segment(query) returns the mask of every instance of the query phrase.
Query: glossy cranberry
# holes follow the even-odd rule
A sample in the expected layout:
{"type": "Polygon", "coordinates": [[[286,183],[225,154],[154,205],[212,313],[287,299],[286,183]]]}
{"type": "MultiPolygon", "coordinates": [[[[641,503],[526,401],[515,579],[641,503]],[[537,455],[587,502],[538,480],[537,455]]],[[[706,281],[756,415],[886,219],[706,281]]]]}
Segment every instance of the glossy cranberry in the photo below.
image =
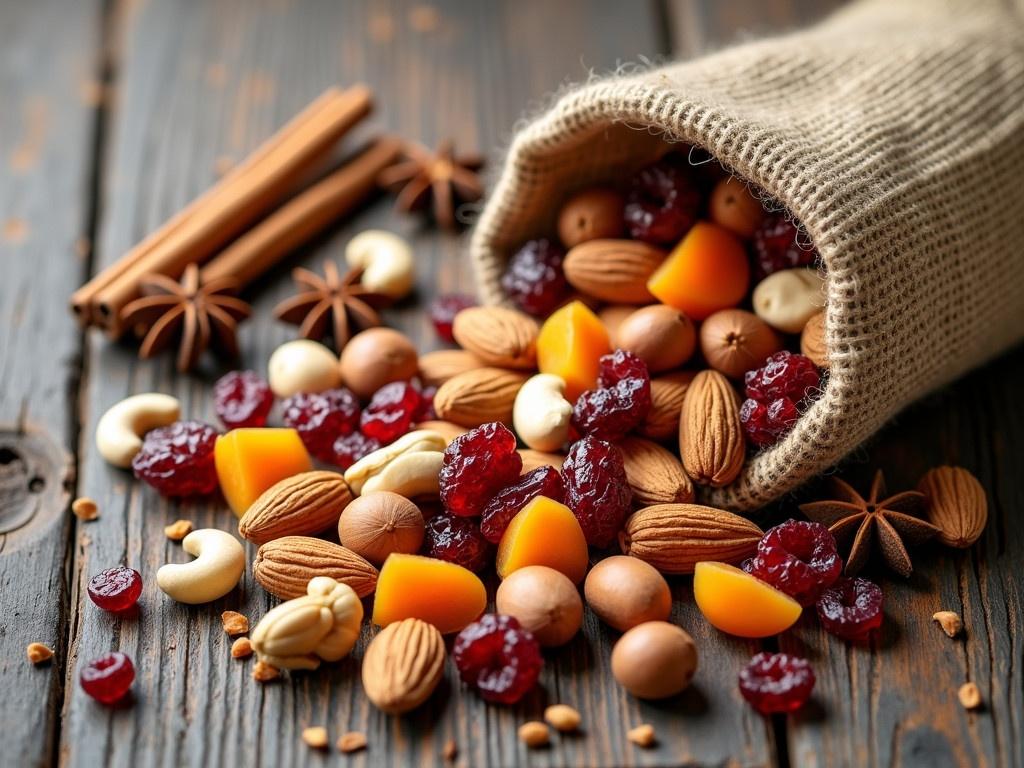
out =
{"type": "Polygon", "coordinates": [[[557,470],[550,466],[544,466],[533,470],[522,476],[518,481],[498,492],[488,503],[483,511],[480,526],[480,530],[485,538],[492,543],[498,543],[512,519],[530,501],[538,496],[544,496],[559,502],[564,502],[564,485],[561,477],[557,470]]]}
{"type": "Polygon", "coordinates": [[[804,355],[783,350],[768,357],[764,365],[745,374],[745,384],[746,396],[766,405],[779,398],[787,398],[796,403],[813,396],[820,384],[820,373],[812,361],[804,355]]]}
{"type": "Polygon", "coordinates": [[[134,667],[131,660],[126,654],[114,651],[106,654],[84,665],[80,671],[80,685],[87,694],[95,700],[108,705],[118,702],[127,694],[134,680],[135,674],[134,667]]]}
{"type": "Polygon", "coordinates": [[[175,497],[211,494],[218,488],[218,481],[214,460],[214,448],[218,433],[213,427],[198,421],[180,421],[168,426],[155,429],[146,434],[142,447],[131,462],[135,476],[153,487],[164,496],[175,497]]]}
{"type": "Polygon", "coordinates": [[[841,574],[843,563],[837,551],[835,540],[826,526],[816,522],[795,521],[791,519],[770,529],[761,539],[749,570],[751,574],[794,598],[805,607],[814,604],[824,589],[833,584],[841,574]]]}
{"type": "Polygon", "coordinates": [[[631,379],[639,379],[649,383],[650,379],[648,367],[645,362],[633,353],[622,349],[617,349],[611,353],[603,356],[599,359],[598,388],[610,388],[624,381],[631,379]]]}
{"type": "Polygon", "coordinates": [[[333,443],[331,462],[343,469],[347,469],[354,463],[382,446],[380,442],[359,432],[355,432],[340,437],[333,443]]]}
{"type": "Polygon", "coordinates": [[[562,468],[562,476],[565,487],[565,502],[577,517],[588,543],[598,547],[607,547],[612,543],[621,528],[630,508],[632,493],[627,481],[622,457],[619,449],[610,443],[591,437],[586,437],[571,445],[562,468]]]}
{"type": "Polygon", "coordinates": [[[424,543],[425,550],[430,556],[458,564],[474,572],[482,570],[490,560],[491,547],[472,518],[455,516],[447,513],[442,513],[434,516],[427,522],[424,543]]]}
{"type": "Polygon", "coordinates": [[[809,698],[815,684],[815,675],[808,661],[803,658],[783,653],[772,653],[762,652],[755,655],[739,675],[739,689],[744,698],[760,713],[766,715],[792,712],[802,707],[809,698]]]}
{"type": "Polygon", "coordinates": [[[817,258],[817,252],[798,228],[784,213],[776,212],[766,215],[754,233],[752,240],[752,244],[755,277],[759,280],[772,273],[783,270],[813,264],[817,258]]]}
{"type": "Polygon", "coordinates": [[[420,391],[420,403],[414,415],[414,422],[418,423],[424,421],[437,419],[437,415],[433,403],[437,388],[433,386],[423,387],[420,391]]]}
{"type": "Polygon", "coordinates": [[[421,406],[421,395],[418,389],[409,382],[400,381],[387,384],[376,391],[361,416],[360,432],[386,445],[408,432],[416,413],[421,406]]]}
{"type": "Polygon", "coordinates": [[[462,294],[445,294],[434,299],[430,306],[429,313],[437,335],[444,341],[453,342],[452,327],[455,315],[462,310],[476,305],[476,301],[470,296],[462,294]]]}
{"type": "Polygon", "coordinates": [[[230,429],[239,428],[257,428],[265,426],[275,398],[268,383],[254,371],[232,371],[220,378],[214,385],[214,405],[216,413],[224,425],[230,429]]]}
{"type": "Polygon", "coordinates": [[[136,604],[142,591],[143,585],[140,573],[133,569],[123,566],[118,566],[100,572],[91,578],[87,587],[87,591],[91,600],[101,609],[111,612],[119,612],[127,610],[136,604]]]}
{"type": "Polygon", "coordinates": [[[799,418],[799,412],[795,404],[788,398],[779,398],[766,405],[748,397],[741,406],[740,415],[741,425],[748,440],[757,447],[765,447],[773,445],[790,430],[799,418]]]}
{"type": "Polygon", "coordinates": [[[659,245],[673,245],[681,239],[697,220],[704,198],[698,178],[683,155],[673,154],[639,171],[631,181],[624,214],[627,227],[631,236],[635,239],[659,245]]]}
{"type": "Polygon", "coordinates": [[[538,316],[547,316],[560,304],[567,294],[567,285],[562,266],[565,254],[561,246],[548,239],[539,239],[526,242],[511,258],[501,279],[503,289],[516,305],[525,312],[538,316]]]}
{"type": "Polygon", "coordinates": [[[477,621],[463,629],[455,638],[452,654],[461,679],[487,701],[513,705],[535,686],[543,663],[538,642],[530,632],[522,627],[514,617],[500,614],[486,614],[477,621]]]}
{"type": "Polygon", "coordinates": [[[599,388],[585,392],[578,398],[573,408],[572,425],[580,435],[588,435],[611,442],[619,441],[646,419],[651,406],[650,378],[646,365],[634,354],[620,349],[600,359],[599,388]]]}
{"type": "Polygon", "coordinates": [[[346,388],[340,388],[317,393],[298,393],[285,400],[283,406],[283,420],[286,426],[296,429],[309,452],[326,462],[334,459],[333,445],[339,436],[349,435],[358,429],[360,416],[360,406],[357,396],[346,388]]]}
{"type": "Polygon", "coordinates": [[[817,603],[817,613],[824,628],[830,633],[853,642],[862,642],[868,639],[871,633],[879,629],[883,620],[883,593],[879,586],[864,578],[848,578],[842,577],[823,592],[817,603]]]}
{"type": "Polygon", "coordinates": [[[516,451],[516,439],[514,434],[500,422],[491,422],[476,428],[458,437],[449,444],[445,451],[440,476],[440,497],[446,509],[453,514],[464,516],[476,516],[481,514],[485,506],[496,493],[518,479],[522,468],[522,459],[516,451]]]}

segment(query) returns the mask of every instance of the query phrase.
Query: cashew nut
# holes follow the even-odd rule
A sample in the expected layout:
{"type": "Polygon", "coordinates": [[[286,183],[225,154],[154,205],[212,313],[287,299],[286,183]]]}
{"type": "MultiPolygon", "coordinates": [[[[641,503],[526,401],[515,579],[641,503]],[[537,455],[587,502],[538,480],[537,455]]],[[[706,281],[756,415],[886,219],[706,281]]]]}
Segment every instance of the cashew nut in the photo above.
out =
{"type": "Polygon", "coordinates": [[[537,374],[526,381],[516,395],[513,410],[513,425],[516,432],[529,448],[541,451],[558,451],[567,440],[573,407],[564,397],[565,383],[560,377],[550,374],[537,374]]]}
{"type": "Polygon", "coordinates": [[[779,271],[769,275],[756,286],[752,295],[752,302],[755,313],[763,320],[776,329],[788,333],[799,334],[810,318],[825,306],[824,280],[815,268],[793,268],[779,271]]]}
{"type": "Polygon", "coordinates": [[[368,290],[386,295],[395,300],[403,298],[412,290],[414,279],[414,266],[412,249],[404,239],[390,232],[382,230],[366,230],[354,238],[346,245],[345,258],[350,266],[364,269],[359,281],[368,290]]]}
{"type": "Polygon", "coordinates": [[[439,479],[444,453],[439,451],[419,451],[401,455],[390,462],[378,473],[366,480],[362,492],[389,491],[410,498],[429,495],[437,496],[440,490],[439,479]]]}
{"type": "Polygon", "coordinates": [[[180,419],[180,403],[175,397],[159,393],[147,393],[128,397],[108,409],[98,422],[95,435],[96,446],[101,456],[112,465],[124,468],[130,467],[134,457],[142,447],[144,434],[153,429],[171,424],[180,419]]]}
{"type": "Polygon", "coordinates": [[[178,602],[189,604],[207,603],[225,595],[237,585],[245,568],[245,554],[242,546],[232,535],[217,529],[202,529],[191,532],[182,542],[183,550],[197,558],[193,561],[180,564],[166,564],[157,571],[157,583],[161,590],[178,602]]]}
{"type": "Polygon", "coordinates": [[[416,430],[369,454],[352,465],[343,476],[353,493],[359,495],[365,492],[388,490],[405,496],[438,493],[438,476],[440,465],[438,456],[408,461],[404,459],[419,453],[429,454],[433,453],[442,454],[446,447],[446,440],[441,434],[428,430],[416,430]],[[431,480],[429,472],[436,465],[431,480]],[[395,487],[407,487],[407,491],[399,490],[395,487]],[[395,467],[390,467],[401,458],[395,467]]]}

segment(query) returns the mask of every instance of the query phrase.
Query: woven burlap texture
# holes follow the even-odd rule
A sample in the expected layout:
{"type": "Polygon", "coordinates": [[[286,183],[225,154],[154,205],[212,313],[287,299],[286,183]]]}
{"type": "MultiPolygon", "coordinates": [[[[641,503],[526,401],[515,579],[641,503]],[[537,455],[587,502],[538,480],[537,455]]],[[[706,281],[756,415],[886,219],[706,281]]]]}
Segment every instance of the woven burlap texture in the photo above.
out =
{"type": "Polygon", "coordinates": [[[618,180],[665,152],[665,140],[705,149],[737,175],[763,188],[801,221],[821,255],[827,277],[826,340],[831,371],[820,397],[779,444],[752,457],[735,483],[702,495],[707,502],[741,511],[754,510],[831,467],[880,428],[902,407],[1007,349],[1024,335],[1024,28],[1021,11],[999,3],[871,0],[849,7],[812,29],[719,52],[690,62],[599,80],[570,91],[515,135],[493,191],[473,232],[471,247],[479,294],[486,303],[504,302],[499,280],[509,254],[527,238],[550,233],[559,204],[570,193],[601,180],[618,180]]]}

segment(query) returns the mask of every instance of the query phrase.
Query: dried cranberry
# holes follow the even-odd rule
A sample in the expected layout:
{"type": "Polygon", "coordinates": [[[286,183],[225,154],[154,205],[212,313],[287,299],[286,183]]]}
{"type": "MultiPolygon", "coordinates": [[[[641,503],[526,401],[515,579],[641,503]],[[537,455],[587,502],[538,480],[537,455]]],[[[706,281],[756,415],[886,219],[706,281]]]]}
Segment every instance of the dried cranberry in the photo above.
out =
{"type": "Polygon", "coordinates": [[[88,584],[87,589],[90,599],[101,609],[112,612],[120,612],[128,609],[135,605],[142,591],[143,585],[140,572],[122,565],[102,571],[91,578],[88,584]]]}
{"type": "Polygon", "coordinates": [[[520,700],[536,683],[543,663],[539,645],[532,633],[522,627],[514,617],[500,614],[486,614],[477,621],[463,629],[455,638],[452,654],[462,680],[477,691],[484,700],[511,705],[520,700]]]}
{"type": "Polygon", "coordinates": [[[443,513],[433,516],[426,526],[424,545],[427,554],[435,558],[455,563],[473,571],[480,571],[486,566],[490,558],[490,546],[473,519],[443,513]]]}
{"type": "Polygon", "coordinates": [[[627,481],[621,452],[611,443],[588,436],[576,442],[570,447],[562,468],[566,503],[577,517],[588,543],[598,547],[607,547],[612,543],[620,529],[630,508],[632,493],[627,481]]]}
{"type": "Polygon", "coordinates": [[[504,291],[523,311],[536,316],[545,316],[551,313],[565,297],[567,285],[562,266],[565,254],[559,245],[547,239],[527,241],[511,258],[501,280],[504,291]]]}
{"type": "Polygon", "coordinates": [[[600,361],[599,389],[586,391],[577,400],[573,408],[572,425],[580,435],[590,435],[600,439],[615,442],[623,438],[646,418],[651,406],[650,378],[646,364],[632,353],[619,349],[609,355],[603,356],[600,361]]]}
{"type": "Polygon", "coordinates": [[[803,706],[809,698],[815,683],[815,675],[808,661],[803,658],[783,653],[762,652],[755,655],[739,675],[739,686],[741,694],[757,711],[764,715],[792,712],[803,706]]]}
{"type": "Polygon", "coordinates": [[[823,590],[835,582],[842,572],[843,563],[837,552],[835,540],[826,526],[816,522],[795,521],[791,519],[770,529],[760,540],[749,571],[754,576],[796,599],[803,606],[813,605],[823,590]]]}
{"type": "Polygon", "coordinates": [[[164,496],[180,496],[205,495],[217,490],[218,481],[214,460],[214,448],[218,433],[213,427],[198,421],[180,421],[168,426],[155,429],[146,434],[142,447],[131,462],[135,476],[149,484],[164,496]]]}
{"type": "Polygon", "coordinates": [[[437,335],[443,340],[449,342],[454,342],[452,327],[455,315],[462,310],[477,305],[472,297],[462,294],[445,294],[434,299],[429,308],[429,313],[437,335]]]}
{"type": "Polygon", "coordinates": [[[787,398],[797,403],[813,395],[821,383],[818,369],[810,359],[803,355],[783,350],[768,357],[764,365],[745,374],[745,382],[746,396],[766,405],[779,398],[787,398]]]}
{"type": "Polygon", "coordinates": [[[331,462],[343,469],[347,469],[356,462],[381,447],[381,443],[374,439],[366,436],[360,432],[355,432],[340,437],[333,443],[331,462]]]}
{"type": "Polygon", "coordinates": [[[489,501],[482,514],[480,529],[484,537],[492,543],[498,543],[512,519],[529,501],[538,496],[544,496],[559,502],[564,501],[564,486],[560,474],[552,466],[544,466],[533,470],[524,475],[516,482],[500,491],[489,501]]]}
{"type": "Polygon", "coordinates": [[[765,447],[773,445],[793,427],[799,417],[799,412],[795,404],[788,398],[780,398],[766,405],[749,398],[744,401],[740,411],[740,421],[748,440],[757,447],[765,447]]]}
{"type": "Polygon", "coordinates": [[[339,436],[348,435],[355,431],[359,426],[360,408],[358,398],[347,387],[316,393],[298,393],[285,400],[283,406],[283,420],[286,426],[296,429],[306,447],[312,454],[325,461],[334,459],[333,444],[339,436]]]}
{"type": "Polygon", "coordinates": [[[843,577],[823,592],[817,603],[817,613],[822,624],[828,632],[850,641],[858,642],[866,640],[871,633],[880,628],[883,618],[883,593],[879,586],[864,578],[849,578],[843,577]]]}
{"type": "Polygon", "coordinates": [[[409,382],[400,381],[386,384],[375,392],[366,408],[361,412],[360,431],[367,436],[377,440],[383,444],[388,444],[408,432],[414,417],[421,404],[421,393],[409,382]]]}
{"type": "Polygon", "coordinates": [[[275,399],[268,383],[254,371],[232,371],[220,378],[214,385],[214,407],[219,418],[229,429],[240,428],[258,428],[266,425],[268,415],[275,399]]]}
{"type": "Polygon", "coordinates": [[[812,264],[817,258],[817,252],[810,244],[801,242],[801,232],[795,223],[780,212],[767,214],[753,234],[752,243],[755,276],[759,280],[774,272],[812,264]]]}
{"type": "Polygon", "coordinates": [[[634,353],[621,349],[617,349],[611,353],[600,358],[599,363],[598,384],[599,388],[610,388],[623,381],[631,379],[640,379],[649,383],[650,379],[648,367],[645,362],[634,353]]]}
{"type": "Polygon", "coordinates": [[[650,243],[668,245],[678,242],[697,220],[704,198],[702,190],[685,158],[680,155],[670,155],[640,171],[632,178],[624,215],[631,237],[650,243]]]}
{"type": "Polygon", "coordinates": [[[516,439],[514,434],[499,422],[491,422],[476,428],[458,437],[450,443],[444,453],[443,465],[440,474],[440,497],[446,509],[454,515],[471,516],[479,515],[490,499],[500,490],[516,481],[522,469],[522,459],[516,451],[516,439]]]}
{"type": "Polygon", "coordinates": [[[437,388],[433,386],[430,386],[420,389],[420,403],[415,412],[413,418],[415,423],[436,419],[437,415],[434,409],[433,401],[436,394],[437,388]]]}
{"type": "Polygon", "coordinates": [[[104,704],[114,704],[123,698],[130,688],[135,676],[134,667],[131,660],[126,654],[114,651],[93,660],[82,667],[79,675],[81,687],[92,698],[104,704]]]}

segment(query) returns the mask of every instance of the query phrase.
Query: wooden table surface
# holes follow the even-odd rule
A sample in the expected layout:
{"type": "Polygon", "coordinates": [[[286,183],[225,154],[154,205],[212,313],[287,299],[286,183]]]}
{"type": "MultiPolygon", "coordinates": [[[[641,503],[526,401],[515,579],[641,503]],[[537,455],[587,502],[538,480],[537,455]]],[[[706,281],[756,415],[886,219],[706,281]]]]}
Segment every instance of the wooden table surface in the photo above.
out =
{"type": "MultiPolygon", "coordinates": [[[[238,589],[209,607],[173,604],[154,587],[156,569],[182,555],[161,529],[178,517],[231,530],[235,521],[222,504],[170,503],[103,462],[92,445],[97,415],[127,394],[156,389],[180,397],[188,414],[213,421],[209,385],[221,371],[211,366],[192,376],[176,375],[169,357],[139,363],[132,348],[77,329],[65,307],[70,292],[211,184],[225,160],[238,160],[331,83],[368,82],[380,101],[372,124],[430,144],[448,136],[497,160],[521,116],[543,105],[553,90],[624,63],[693,54],[757,33],[781,30],[812,20],[833,5],[809,0],[478,2],[463,0],[335,2],[328,0],[73,0],[1,0],[0,10],[0,374],[0,765],[433,765],[450,737],[459,744],[459,765],[730,765],[1020,765],[1024,754],[1024,627],[1021,572],[1024,565],[1024,408],[1021,404],[1024,352],[1018,349],[909,409],[841,468],[844,476],[864,486],[876,466],[885,468],[892,489],[912,487],[927,468],[946,461],[971,468],[990,492],[991,518],[984,538],[968,551],[924,549],[911,580],[880,576],[886,595],[886,630],[870,647],[851,647],[824,633],[810,617],[779,639],[761,643],[729,639],[709,629],[693,606],[688,579],[677,580],[674,619],[695,635],[702,661],[692,689],[665,704],[640,703],[619,690],[607,671],[612,634],[587,613],[584,633],[566,649],[548,656],[540,690],[514,709],[487,706],[460,689],[453,672],[429,706],[400,720],[369,708],[356,680],[365,638],[351,660],[264,687],[250,680],[251,664],[230,660],[219,613],[234,608],[257,620],[273,603],[248,573],[238,589]],[[737,670],[759,648],[800,652],[813,660],[818,681],[812,704],[795,716],[763,719],[742,703],[736,688],[737,670]],[[128,652],[139,670],[131,703],[112,709],[97,705],[76,684],[80,664],[113,648],[128,652]],[[140,570],[147,584],[138,615],[118,618],[99,611],[84,596],[89,575],[122,561],[140,570]],[[585,733],[529,755],[516,740],[515,727],[555,700],[576,705],[583,714],[585,733]],[[299,741],[303,726],[366,732],[370,750],[352,757],[314,754],[299,741]],[[940,608],[963,614],[966,637],[950,641],[930,620],[940,608]],[[956,702],[956,689],[968,679],[981,686],[985,709],[967,714],[956,702]],[[68,513],[69,501],[79,494],[98,500],[103,517],[84,524],[68,513]],[[623,738],[628,726],[654,723],[658,748],[640,751],[623,738]],[[40,640],[57,649],[52,663],[34,669],[25,659],[25,645],[40,640]]],[[[383,199],[369,206],[247,292],[257,311],[241,332],[245,366],[262,369],[273,347],[292,337],[294,329],[273,321],[269,308],[292,291],[288,268],[338,257],[347,238],[370,225],[390,228],[413,240],[420,264],[416,299],[385,314],[426,349],[437,344],[421,307],[436,292],[472,289],[464,242],[396,214],[383,199]]],[[[769,514],[792,514],[793,498],[769,514]]]]}

